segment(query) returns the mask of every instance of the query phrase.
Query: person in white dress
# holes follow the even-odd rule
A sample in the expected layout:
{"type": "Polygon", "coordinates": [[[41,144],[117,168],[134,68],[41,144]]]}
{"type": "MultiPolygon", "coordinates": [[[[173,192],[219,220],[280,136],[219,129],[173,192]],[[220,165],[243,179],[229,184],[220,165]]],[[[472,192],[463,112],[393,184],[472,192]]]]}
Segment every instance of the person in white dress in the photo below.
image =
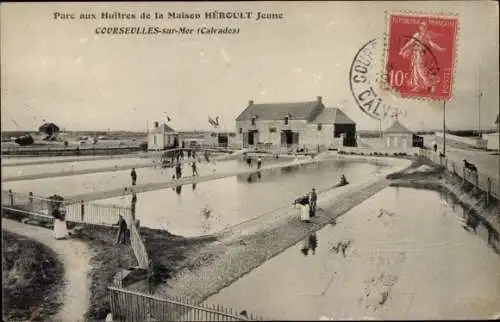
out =
{"type": "Polygon", "coordinates": [[[54,224],[54,238],[60,240],[58,239],[63,239],[68,237],[69,236],[68,229],[67,230],[65,215],[66,217],[66,211],[64,207],[59,207],[54,209],[53,213],[54,219],[55,217],[54,224]]]}
{"type": "Polygon", "coordinates": [[[307,196],[303,196],[301,197],[300,197],[294,201],[294,207],[296,207],[300,212],[300,220],[302,221],[309,222],[310,220],[310,213],[309,204],[310,206],[309,197],[307,196]]]}

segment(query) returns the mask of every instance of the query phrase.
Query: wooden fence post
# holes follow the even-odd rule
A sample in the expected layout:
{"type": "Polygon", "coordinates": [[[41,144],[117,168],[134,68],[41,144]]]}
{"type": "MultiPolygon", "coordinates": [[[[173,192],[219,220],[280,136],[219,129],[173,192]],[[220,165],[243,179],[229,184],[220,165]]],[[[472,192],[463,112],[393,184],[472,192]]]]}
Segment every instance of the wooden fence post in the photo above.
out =
{"type": "Polygon", "coordinates": [[[84,222],[84,217],[85,211],[84,200],[81,200],[81,221],[84,222]]]}
{"type": "Polygon", "coordinates": [[[489,200],[491,192],[491,179],[489,176],[487,179],[487,183],[486,200],[486,204],[488,207],[489,203],[489,200]]]}
{"type": "Polygon", "coordinates": [[[8,192],[11,206],[14,206],[14,197],[13,193],[11,189],[10,188],[8,192]]]}
{"type": "Polygon", "coordinates": [[[29,192],[29,207],[33,212],[34,207],[33,202],[33,192],[29,192]]]}

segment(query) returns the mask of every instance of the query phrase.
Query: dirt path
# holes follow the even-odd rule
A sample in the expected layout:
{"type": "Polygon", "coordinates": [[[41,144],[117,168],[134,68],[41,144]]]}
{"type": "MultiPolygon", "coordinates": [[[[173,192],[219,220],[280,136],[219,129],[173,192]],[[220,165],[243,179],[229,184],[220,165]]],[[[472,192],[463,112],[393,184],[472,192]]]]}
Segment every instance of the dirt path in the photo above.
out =
{"type": "Polygon", "coordinates": [[[57,315],[51,318],[54,321],[84,321],[84,316],[89,306],[89,299],[90,293],[89,289],[90,283],[88,279],[88,272],[90,268],[89,262],[91,253],[87,246],[82,242],[73,239],[61,240],[55,240],[52,235],[52,231],[44,228],[24,224],[11,220],[2,218],[2,228],[10,232],[25,236],[43,244],[52,249],[60,256],[64,266],[65,285],[63,290],[63,306],[57,315]]]}

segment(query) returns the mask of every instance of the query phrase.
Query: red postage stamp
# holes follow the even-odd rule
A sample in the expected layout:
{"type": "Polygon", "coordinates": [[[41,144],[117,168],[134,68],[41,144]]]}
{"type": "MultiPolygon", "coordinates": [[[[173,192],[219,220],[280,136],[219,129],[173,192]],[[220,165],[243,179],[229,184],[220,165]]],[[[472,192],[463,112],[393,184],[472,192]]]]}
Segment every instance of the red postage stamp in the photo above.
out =
{"type": "Polygon", "coordinates": [[[423,98],[439,100],[449,100],[452,95],[452,86],[454,70],[456,39],[458,21],[457,17],[450,17],[426,15],[413,15],[398,13],[391,13],[388,17],[387,44],[386,50],[385,79],[386,85],[397,92],[403,97],[410,98],[423,98]]]}

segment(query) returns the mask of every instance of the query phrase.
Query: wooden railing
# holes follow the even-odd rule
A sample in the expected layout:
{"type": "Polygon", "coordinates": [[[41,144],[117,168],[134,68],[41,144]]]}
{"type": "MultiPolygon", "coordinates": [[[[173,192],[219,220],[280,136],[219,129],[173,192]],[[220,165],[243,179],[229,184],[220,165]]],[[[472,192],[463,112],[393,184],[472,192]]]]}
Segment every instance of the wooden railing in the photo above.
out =
{"type": "Polygon", "coordinates": [[[127,290],[115,287],[108,287],[113,321],[212,321],[258,321],[264,319],[255,317],[248,313],[244,315],[238,313],[231,309],[224,308],[220,305],[210,307],[206,305],[195,304],[185,299],[177,297],[159,297],[137,291],[127,290]]]}
{"type": "Polygon", "coordinates": [[[456,162],[440,155],[440,154],[428,149],[420,149],[418,154],[434,163],[444,167],[448,171],[460,177],[465,181],[473,185],[474,189],[478,189],[485,192],[487,201],[488,203],[490,196],[498,200],[500,195],[498,178],[493,178],[480,171],[471,171],[465,167],[463,163],[456,162]]]}
{"type": "MultiPolygon", "coordinates": [[[[83,224],[108,227],[117,225],[120,214],[124,218],[130,231],[130,238],[131,246],[141,269],[149,269],[149,259],[147,251],[139,231],[138,224],[135,219],[135,215],[131,208],[105,204],[97,204],[89,202],[65,200],[64,205],[66,209],[66,221],[79,224],[83,224]]],[[[52,200],[33,195],[33,193],[26,194],[13,192],[12,190],[6,191],[2,190],[2,207],[14,209],[19,212],[24,212],[31,217],[38,217],[46,221],[53,221],[49,205],[52,200]]]]}

